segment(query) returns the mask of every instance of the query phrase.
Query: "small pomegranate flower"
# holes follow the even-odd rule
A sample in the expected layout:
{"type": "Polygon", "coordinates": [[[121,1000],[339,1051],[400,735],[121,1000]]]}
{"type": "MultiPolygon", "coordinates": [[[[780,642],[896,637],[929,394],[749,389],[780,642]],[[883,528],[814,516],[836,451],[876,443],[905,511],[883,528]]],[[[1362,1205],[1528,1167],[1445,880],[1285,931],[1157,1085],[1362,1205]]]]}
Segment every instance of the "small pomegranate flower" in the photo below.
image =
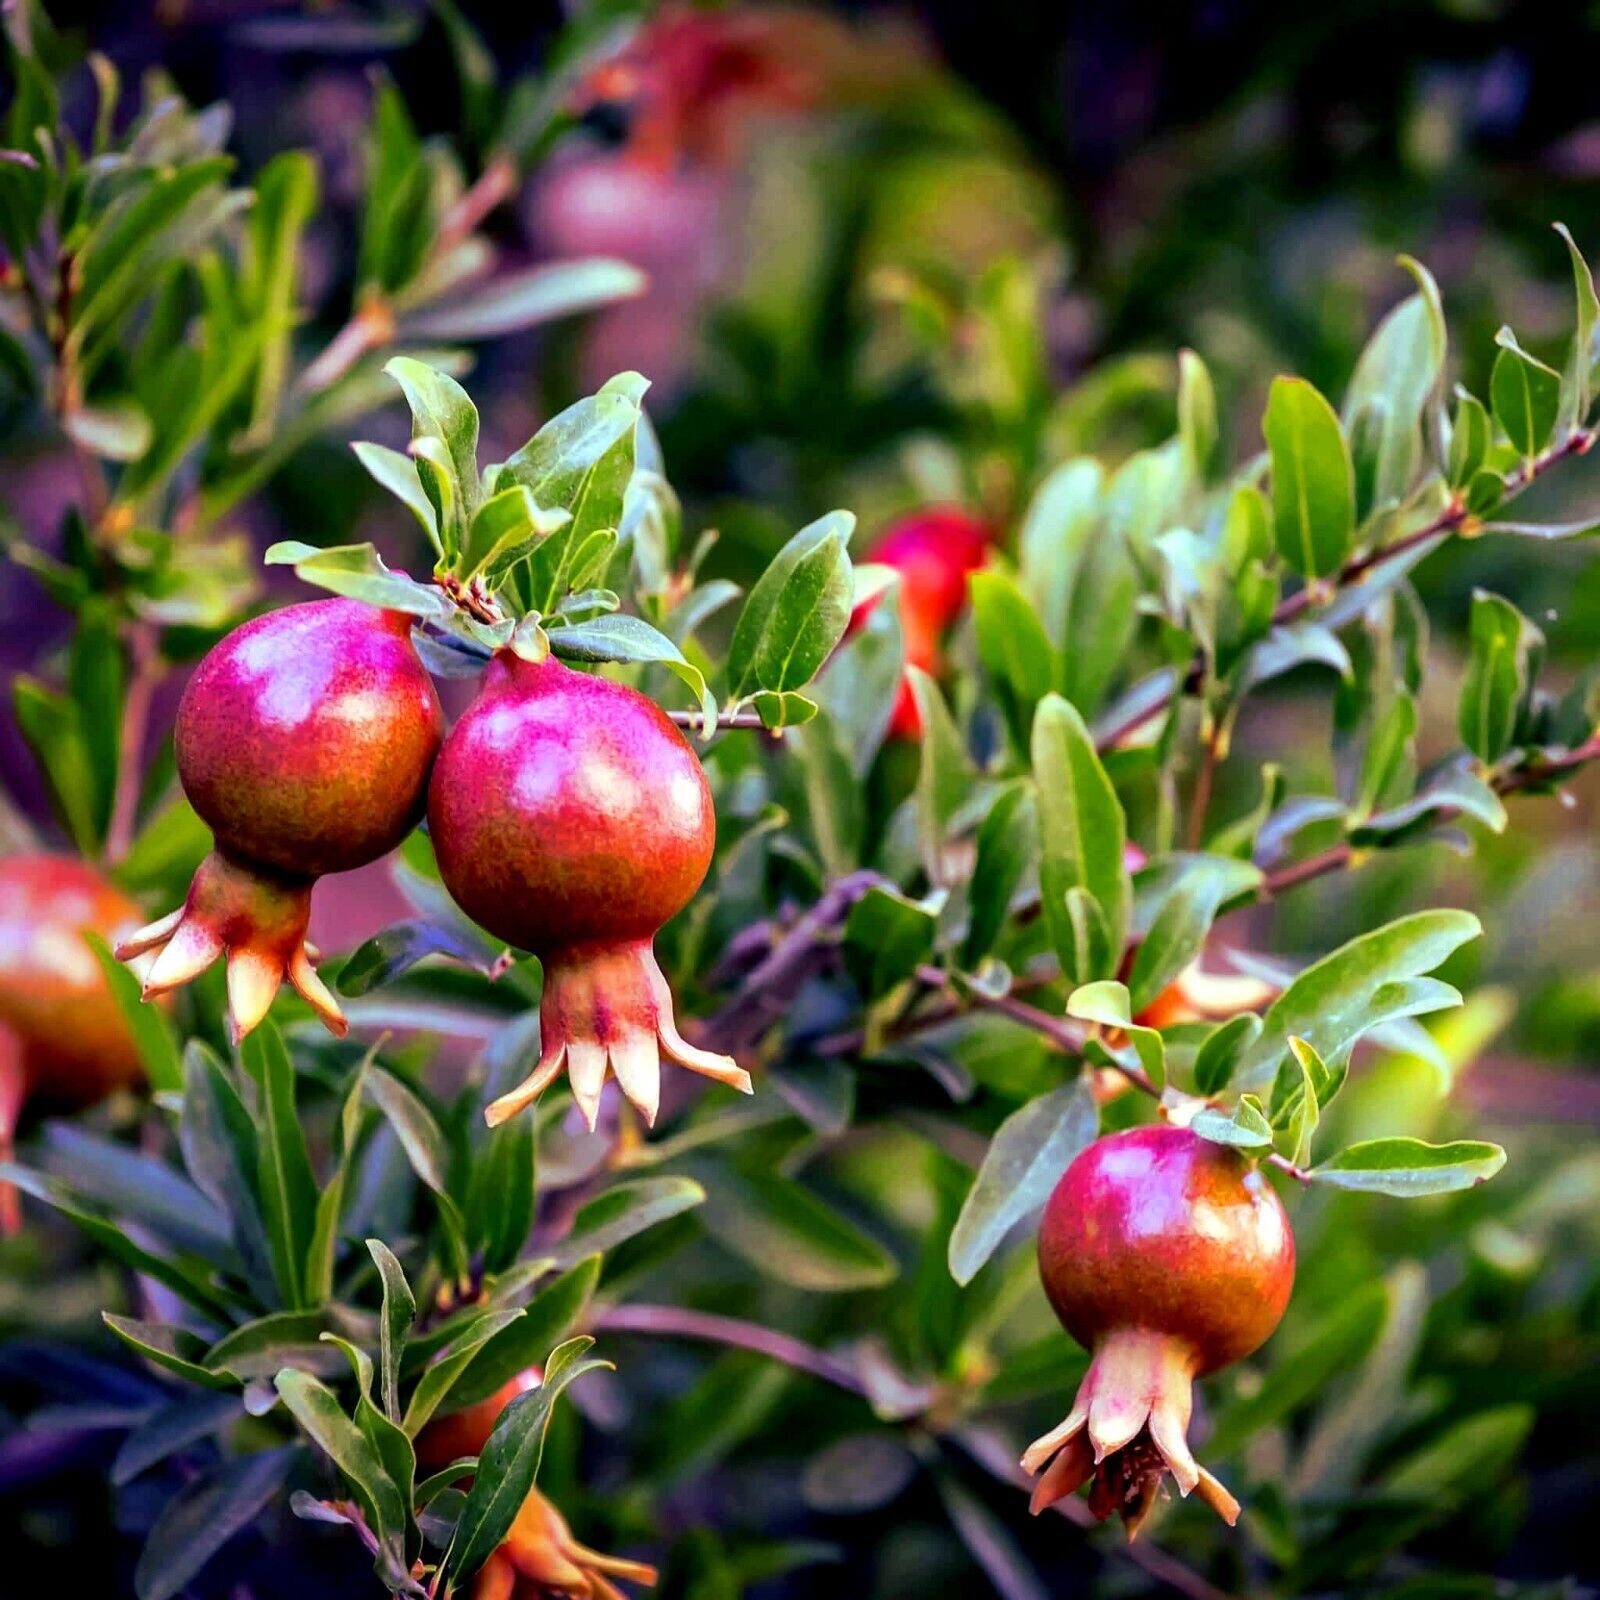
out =
{"type": "MultiPolygon", "coordinates": [[[[90,1105],[142,1078],[134,1037],[83,934],[90,931],[112,941],[139,923],[140,909],[86,864],[61,855],[29,854],[0,859],[0,1160],[10,1160],[15,1127],[26,1102],[35,1097],[72,1109],[90,1105]]],[[[0,1232],[15,1232],[22,1220],[14,1187],[0,1184],[0,1232]]]]}
{"type": "Polygon", "coordinates": [[[492,1126],[528,1107],[566,1068],[575,1100],[592,1129],[608,1069],[652,1126],[659,1108],[661,1056],[748,1093],[751,1079],[731,1058],[695,1048],[679,1035],[669,988],[652,952],[655,932],[689,902],[710,867],[716,818],[704,772],[688,743],[656,704],[627,687],[570,669],[551,657],[534,664],[505,649],[488,666],[481,695],[448,735],[435,768],[429,799],[430,832],[444,883],[465,912],[495,936],[538,956],[543,966],[540,1058],[528,1078],[486,1110],[492,1126]]]}
{"type": "Polygon", "coordinates": [[[472,1600],[627,1600],[612,1578],[648,1586],[656,1585],[658,1575],[654,1566],[603,1555],[577,1542],[562,1514],[534,1487],[526,1498],[504,1542],[489,1557],[473,1582],[472,1600]]]}
{"type": "Polygon", "coordinates": [[[347,1027],[337,1002],[316,973],[306,937],[314,879],[367,865],[398,845],[422,816],[429,772],[443,733],[443,715],[436,692],[411,642],[411,617],[341,598],[291,606],[250,621],[226,636],[198,665],[181,698],[176,730],[177,766],[186,796],[215,835],[215,848],[196,871],[185,905],[122,941],[116,951],[123,960],[160,948],[143,986],[146,999],[180,986],[226,955],[231,1025],[236,1040],[260,1022],[285,977],[338,1035],[347,1027]]]}
{"type": "Polygon", "coordinates": [[[1091,1365],[1066,1420],[1027,1448],[1022,1466],[1037,1477],[1030,1504],[1035,1514],[1089,1483],[1089,1507],[1100,1520],[1120,1513],[1131,1540],[1149,1513],[1164,1473],[1170,1472],[1184,1496],[1195,1490],[1230,1526],[1238,1519],[1239,1503],[1219,1481],[1195,1461],[1187,1442],[1194,1379],[1220,1370],[1250,1355],[1274,1332],[1288,1303],[1294,1275],[1294,1243],[1287,1213],[1265,1177],[1239,1154],[1179,1127],[1147,1126],[1101,1138],[1073,1160],[1048,1201],[1039,1236],[1040,1272],[1047,1295],[1067,1331],[1093,1353],[1091,1365]]]}

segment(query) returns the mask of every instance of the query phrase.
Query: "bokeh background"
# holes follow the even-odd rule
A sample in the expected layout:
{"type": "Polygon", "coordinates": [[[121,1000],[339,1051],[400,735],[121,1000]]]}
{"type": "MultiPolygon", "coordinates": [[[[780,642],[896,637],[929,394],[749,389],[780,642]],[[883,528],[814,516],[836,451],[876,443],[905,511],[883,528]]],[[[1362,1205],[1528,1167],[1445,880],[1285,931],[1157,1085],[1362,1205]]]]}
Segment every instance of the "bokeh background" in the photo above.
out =
{"type": "MultiPolygon", "coordinates": [[[[1260,410],[1272,375],[1296,371],[1337,396],[1375,319],[1410,288],[1395,256],[1416,255],[1437,275],[1450,317],[1453,372],[1481,393],[1502,322],[1557,365],[1571,310],[1568,257],[1549,224],[1562,219],[1592,258],[1600,251],[1600,101],[1592,90],[1600,8],[1472,0],[1295,7],[1244,0],[1082,6],[948,2],[787,11],[745,55],[672,84],[649,109],[599,104],[489,228],[510,260],[605,252],[637,261],[652,275],[648,294],[576,324],[483,345],[474,381],[490,460],[517,446],[546,415],[621,366],[642,369],[687,525],[721,530],[711,568],[740,577],[799,523],[836,503],[860,512],[864,540],[896,513],[924,501],[963,498],[1013,526],[1025,487],[1008,461],[1081,449],[1115,459],[1172,431],[1175,349],[1198,348],[1216,376],[1233,457],[1258,450],[1260,410]],[[994,393],[985,352],[946,337],[964,308],[994,294],[1021,295],[1038,340],[1037,394],[994,393]]],[[[1289,1338],[1309,1339],[1352,1282],[1421,1259],[1419,1384],[1404,1403],[1422,1408],[1485,1398],[1519,1410],[1518,1444],[1486,1443],[1449,1483],[1450,1511],[1408,1537],[1486,1580],[1600,1579],[1600,1071],[1600,787],[1590,775],[1565,803],[1513,801],[1513,830],[1462,860],[1432,846],[1320,885],[1256,916],[1248,939],[1293,956],[1422,903],[1473,905],[1489,933],[1460,974],[1475,996],[1446,1042],[1470,1067],[1440,1124],[1504,1141],[1513,1161],[1490,1191],[1419,1219],[1343,1200],[1323,1207],[1301,1235],[1305,1264],[1289,1338]]],[[[426,7],[129,1],[51,8],[123,69],[168,71],[192,102],[229,101],[245,170],[290,145],[315,151],[325,185],[303,272],[310,345],[334,332],[348,303],[361,137],[376,71],[392,74],[426,134],[456,134],[467,119],[440,19],[426,7]]],[[[1423,754],[1452,745],[1461,633],[1474,585],[1506,593],[1545,629],[1557,678],[1600,651],[1600,566],[1585,540],[1547,547],[1512,540],[1453,545],[1417,574],[1435,621],[1435,666],[1424,686],[1423,754]]],[[[119,1582],[115,1535],[84,1548],[104,1459],[89,1440],[55,1476],[2,1496],[0,1592],[36,1593],[29,1563],[51,1557],[51,1583],[119,1582]]],[[[411,535],[336,439],[312,445],[243,514],[251,538],[402,544],[411,535]]],[[[1263,697],[1220,777],[1219,811],[1243,811],[1270,759],[1306,788],[1329,782],[1328,684],[1307,674],[1263,697]]],[[[984,1594],[930,1507],[909,1503],[891,1530],[825,1523],[854,1561],[845,1594],[984,1594]]],[[[6,413],[0,497],[28,536],[49,543],[75,483],[51,437],[6,413]]],[[[14,1255],[0,1279],[0,1326],[92,1341],[100,1287],[90,1274],[41,1299],[36,1263],[14,1255]]],[[[48,663],[67,626],[25,574],[0,567],[0,672],[48,663]]],[[[343,950],[390,919],[397,904],[381,867],[319,891],[317,939],[343,950]]],[[[562,21],[557,6],[465,7],[507,69],[540,63],[562,21]]],[[[1362,1087],[1353,1125],[1435,1097],[1424,1064],[1392,1059],[1362,1087]]],[[[48,828],[41,788],[2,696],[0,766],[19,810],[48,828]]],[[[1600,510],[1600,470],[1582,467],[1535,491],[1552,517],[1600,510]]],[[[759,1485],[737,1501],[742,1515],[763,1515],[770,1462],[735,1455],[719,1469],[759,1485]]],[[[1038,1553],[1068,1595],[1089,1571],[1054,1529],[1038,1553]]],[[[686,1515],[721,1503],[685,1450],[681,1487],[686,1515]]],[[[402,445],[405,421],[396,407],[361,424],[360,435],[402,445]]],[[[842,1592],[835,1575],[788,1580],[787,1594],[842,1592]]],[[[182,684],[165,686],[158,734],[182,684]]]]}

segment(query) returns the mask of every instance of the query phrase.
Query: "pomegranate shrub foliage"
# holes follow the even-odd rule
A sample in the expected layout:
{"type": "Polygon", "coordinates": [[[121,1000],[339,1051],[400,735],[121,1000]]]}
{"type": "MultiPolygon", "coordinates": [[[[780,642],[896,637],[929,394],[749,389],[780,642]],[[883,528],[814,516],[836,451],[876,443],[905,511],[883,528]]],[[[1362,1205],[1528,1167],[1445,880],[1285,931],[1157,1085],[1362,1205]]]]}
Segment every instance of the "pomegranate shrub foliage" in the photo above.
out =
{"type": "MultiPolygon", "coordinates": [[[[9,1221],[82,1230],[110,1343],[93,1357],[19,1346],[59,1437],[112,1434],[119,1526],[138,1530],[140,1600],[213,1592],[610,1595],[660,1579],[663,1594],[872,1592],[883,1527],[942,1525],[971,1558],[953,1582],[1025,1600],[1089,1581],[1197,1595],[1456,1582],[1457,1558],[1427,1537],[1477,1516],[1488,1548],[1533,1409],[1473,1376],[1460,1240],[1509,1281],[1563,1215],[1561,1194],[1523,1187],[1514,1227],[1475,1207],[1507,1157],[1413,1075],[1465,1065],[1499,1001],[1460,993],[1481,927],[1468,908],[1411,910],[1291,966],[1240,946],[1241,912],[1436,840],[1468,844],[1506,829],[1508,795],[1552,793],[1598,752],[1596,678],[1547,684],[1539,628],[1499,595],[1474,596],[1455,747],[1418,749],[1429,635],[1411,571],[1451,541],[1492,537],[1538,561],[1544,542],[1588,529],[1523,519],[1522,491],[1590,451],[1598,300],[1570,238],[1577,326],[1553,365],[1502,331],[1484,396],[1453,386],[1444,311],[1425,268],[1374,332],[1338,408],[1297,377],[1274,381],[1259,428],[1225,428],[1201,357],[1176,362],[1177,434],[1120,462],[1052,457],[1043,423],[1012,450],[1010,511],[933,505],[854,561],[852,515],[822,507],[745,589],[715,573],[714,537],[687,528],[634,372],[561,409],[504,461],[485,461],[463,346],[635,291],[635,275],[610,260],[502,270],[478,228],[560,130],[560,84],[491,92],[473,180],[443,144],[419,141],[393,88],[377,90],[355,294],[343,330],[308,361],[294,332],[316,168],[290,153],[238,186],[217,112],[189,110],[161,82],[120,138],[115,73],[95,64],[101,114],[86,138],[57,120],[59,43],[28,5],[6,13],[15,86],[0,181],[7,377],[68,444],[83,479],[60,552],[8,546],[76,623],[67,651],[16,682],[16,713],[56,808],[55,865],[0,872],[0,1087],[9,1221]],[[266,601],[236,516],[304,445],[404,399],[410,448],[356,443],[358,462],[397,501],[366,543],[275,543],[264,558],[310,587],[299,605],[266,601]],[[1213,803],[1213,779],[1268,684],[1291,674],[1332,691],[1333,783],[1291,793],[1273,765],[1242,812],[1213,803]],[[351,952],[306,944],[314,880],[388,853],[411,914],[351,952]],[[157,688],[196,658],[171,744],[145,760],[157,688]],[[10,1149],[25,1099],[70,1108],[122,1091],[88,1121],[39,1121],[10,1149]],[[1091,1532],[1117,1512],[1137,1544],[1091,1532]]],[[[1009,393],[1038,397],[1026,272],[963,310],[1009,393]]]]}

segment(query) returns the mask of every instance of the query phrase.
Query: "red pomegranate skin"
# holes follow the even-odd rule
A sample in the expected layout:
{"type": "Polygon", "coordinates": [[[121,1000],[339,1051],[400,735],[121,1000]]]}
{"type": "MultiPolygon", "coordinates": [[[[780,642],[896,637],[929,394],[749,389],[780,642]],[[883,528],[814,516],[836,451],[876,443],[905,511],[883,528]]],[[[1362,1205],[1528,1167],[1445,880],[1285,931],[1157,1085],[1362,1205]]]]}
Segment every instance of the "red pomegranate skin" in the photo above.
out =
{"type": "Polygon", "coordinates": [[[429,800],[430,833],[444,883],[463,910],[492,934],[541,958],[541,1057],[522,1083],[486,1109],[491,1126],[533,1103],[565,1067],[575,1100],[592,1129],[608,1071],[651,1125],[659,1109],[661,1056],[748,1093],[750,1078],[731,1058],[692,1047],[677,1031],[670,992],[651,949],[655,931],[686,905],[705,877],[715,848],[715,816],[709,786],[691,747],[658,706],[630,688],[573,670],[548,657],[537,664],[502,650],[488,667],[480,697],[450,732],[435,766],[429,800]]]}
{"type": "Polygon", "coordinates": [[[314,970],[315,954],[306,943],[312,884],[321,875],[365,866],[398,845],[423,814],[429,773],[443,735],[443,714],[436,692],[411,642],[412,618],[342,598],[289,606],[246,623],[223,639],[200,663],[183,692],[176,725],[176,762],[186,795],[215,835],[215,847],[196,870],[185,905],[118,943],[122,959],[160,950],[143,981],[147,1000],[186,983],[226,956],[231,1030],[240,1039],[263,1019],[283,981],[288,980],[336,1035],[348,1028],[337,1001],[314,970]]]}
{"type": "Polygon", "coordinates": [[[1226,1367],[1255,1351],[1274,1331],[1288,1303],[1294,1275],[1294,1240],[1287,1213],[1263,1174],[1236,1151],[1204,1140],[1187,1129],[1164,1125],[1138,1128],[1099,1139],[1074,1160],[1049,1198],[1039,1234],[1039,1269],[1048,1298],[1067,1331],[1093,1353],[1091,1365],[1065,1421],[1033,1443],[1023,1455],[1024,1470],[1037,1475],[1031,1503],[1035,1514],[1088,1484],[1090,1510],[1099,1520],[1119,1513],[1132,1539],[1153,1508],[1162,1479],[1170,1473],[1184,1496],[1194,1491],[1231,1526],[1241,1513],[1237,1499],[1193,1457],[1187,1442],[1194,1379],[1226,1367]]]}
{"type": "Polygon", "coordinates": [[[1294,1240],[1286,1211],[1267,1179],[1235,1150],[1203,1139],[1186,1129],[1157,1124],[1099,1138],[1073,1161],[1048,1201],[1039,1235],[1040,1272],[1048,1297],[1067,1331],[1087,1349],[1112,1329],[1131,1326],[1173,1336],[1193,1350],[1201,1376],[1238,1362],[1265,1342],[1280,1321],[1290,1297],[1294,1273],[1294,1240]]]}
{"type": "MultiPolygon", "coordinates": [[[[900,575],[899,603],[906,665],[935,675],[941,667],[941,640],[966,607],[970,576],[983,566],[993,537],[987,525],[959,506],[937,506],[922,509],[892,524],[869,549],[865,559],[894,568],[900,575]]],[[[921,734],[921,720],[908,679],[900,686],[889,730],[892,737],[916,738],[921,734]]],[[[875,602],[870,601],[858,611],[854,620],[859,623],[875,602]]]]}
{"type": "Polygon", "coordinates": [[[715,846],[715,816],[707,780],[688,742],[654,702],[624,686],[567,668],[552,657],[535,665],[504,651],[490,663],[479,698],[452,730],[435,767],[429,802],[430,830],[443,879],[464,911],[498,938],[542,957],[576,947],[646,940],[687,904],[706,876],[715,846]]]}
{"type": "MultiPolygon", "coordinates": [[[[13,1132],[26,1102],[36,1098],[73,1109],[96,1103],[120,1088],[136,1085],[143,1077],[133,1035],[83,934],[90,931],[111,943],[143,920],[139,908],[91,867],[71,857],[32,852],[0,859],[0,1159],[10,1159],[13,1132]]],[[[16,1192],[8,1185],[0,1187],[0,1231],[14,1231],[20,1221],[16,1192]]]]}
{"type": "Polygon", "coordinates": [[[176,749],[180,778],[189,799],[228,856],[304,880],[365,865],[398,845],[422,817],[430,767],[443,735],[443,716],[436,691],[410,641],[411,617],[339,598],[288,606],[246,623],[222,640],[199,665],[184,691],[177,718],[176,749]]]}

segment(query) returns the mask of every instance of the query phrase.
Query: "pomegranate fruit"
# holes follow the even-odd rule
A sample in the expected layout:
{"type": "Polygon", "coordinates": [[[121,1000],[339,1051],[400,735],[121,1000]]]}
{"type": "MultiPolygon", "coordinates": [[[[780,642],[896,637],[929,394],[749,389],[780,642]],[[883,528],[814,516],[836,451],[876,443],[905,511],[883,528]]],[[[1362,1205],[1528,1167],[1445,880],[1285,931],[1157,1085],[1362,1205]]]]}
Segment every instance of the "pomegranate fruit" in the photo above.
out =
{"type": "MultiPolygon", "coordinates": [[[[930,507],[916,512],[891,525],[867,553],[867,560],[894,568],[900,575],[900,612],[906,665],[931,673],[940,671],[942,637],[966,607],[969,577],[983,566],[992,535],[986,525],[960,507],[930,507]]],[[[900,685],[889,730],[892,737],[918,738],[922,729],[920,716],[908,677],[900,685]]],[[[855,614],[857,624],[876,602],[870,600],[855,614]]]]}
{"type": "MultiPolygon", "coordinates": [[[[36,1097],[73,1109],[92,1104],[142,1078],[134,1037],[83,934],[87,931],[113,941],[141,921],[140,908],[87,865],[70,857],[25,853],[0,860],[0,1159],[10,1160],[16,1126],[26,1103],[36,1097]]],[[[13,1233],[21,1221],[16,1192],[9,1184],[0,1186],[0,1229],[13,1233]]]]}
{"type": "Polygon", "coordinates": [[[658,1581],[655,1567],[604,1555],[577,1542],[561,1512],[535,1487],[529,1491],[505,1540],[489,1557],[473,1582],[472,1600],[626,1600],[623,1592],[611,1579],[615,1577],[651,1587],[658,1581]]]}
{"type": "Polygon", "coordinates": [[[1184,1496],[1195,1490],[1231,1526],[1238,1518],[1239,1504],[1217,1479],[1196,1463],[1187,1442],[1194,1379],[1220,1370],[1250,1355],[1273,1333],[1287,1305],[1294,1277],[1294,1240],[1287,1213],[1265,1176],[1236,1151],[1207,1141],[1186,1129],[1163,1125],[1142,1127],[1101,1138],[1076,1157],[1049,1198],[1039,1234],[1039,1267],[1047,1296],[1066,1330],[1092,1353],[1092,1362],[1067,1419],[1032,1444],[1022,1458],[1025,1471],[1038,1475],[1030,1505],[1035,1514],[1089,1482],[1089,1507],[1100,1520],[1120,1513],[1131,1539],[1147,1517],[1164,1473],[1170,1472],[1184,1496]]]}
{"type": "Polygon", "coordinates": [[[237,1041],[261,1020],[285,977],[339,1035],[347,1027],[337,1002],[316,973],[306,939],[312,885],[319,876],[364,866],[397,846],[423,815],[429,770],[443,735],[443,714],[436,692],[411,642],[412,618],[345,598],[289,606],[250,621],[229,634],[201,661],[184,690],[176,722],[178,775],[191,804],[214,833],[215,847],[196,871],[185,905],[122,941],[117,954],[125,958],[161,948],[143,983],[146,999],[188,982],[225,954],[232,1032],[237,1041]]]}
{"type": "Polygon", "coordinates": [[[534,664],[504,649],[489,664],[481,694],[448,735],[434,769],[429,798],[430,831],[444,883],[464,912],[497,937],[538,956],[543,966],[540,1058],[527,1078],[486,1110],[492,1126],[531,1104],[566,1066],[575,1101],[592,1129],[608,1067],[624,1092],[652,1126],[659,1106],[661,1056],[748,1093],[751,1079],[731,1058],[694,1048],[677,1031],[670,992],[653,954],[653,935],[695,894],[712,860],[716,821],[708,784],[692,748],[659,707],[633,689],[568,668],[551,657],[534,664]]]}

